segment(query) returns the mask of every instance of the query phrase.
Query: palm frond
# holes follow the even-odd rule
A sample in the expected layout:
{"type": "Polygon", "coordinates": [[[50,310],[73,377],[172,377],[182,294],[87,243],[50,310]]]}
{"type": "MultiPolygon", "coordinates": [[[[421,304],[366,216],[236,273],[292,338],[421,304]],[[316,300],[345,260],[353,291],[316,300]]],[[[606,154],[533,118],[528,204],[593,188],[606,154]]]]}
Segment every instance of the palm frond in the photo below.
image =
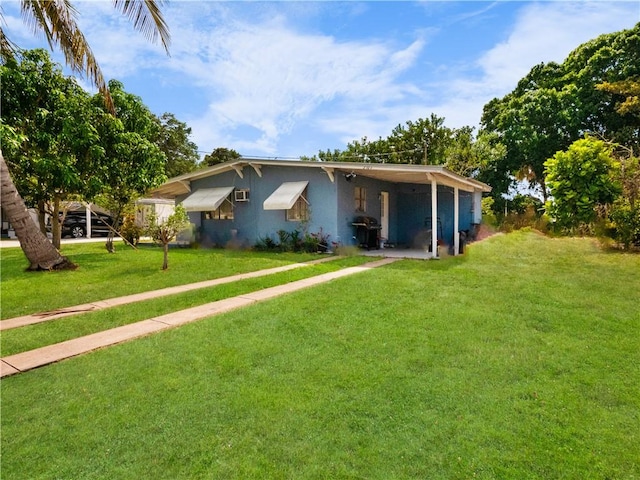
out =
{"type": "Polygon", "coordinates": [[[16,57],[15,56],[17,49],[16,45],[12,42],[6,37],[2,28],[0,28],[0,58],[3,64],[12,59],[16,57]]]}
{"type": "Polygon", "coordinates": [[[100,67],[84,35],[76,22],[77,12],[68,0],[23,0],[21,6],[22,15],[25,22],[36,34],[43,33],[51,49],[58,47],[64,55],[67,65],[74,71],[86,75],[91,82],[95,85],[104,97],[106,106],[110,112],[115,113],[115,108],[105,80],[100,67]]]}
{"type": "Polygon", "coordinates": [[[167,54],[169,54],[170,35],[168,26],[162,15],[160,8],[165,2],[162,0],[114,0],[114,7],[133,22],[134,28],[140,32],[148,40],[155,43],[159,39],[167,54]]]}
{"type": "MultiPolygon", "coordinates": [[[[43,34],[52,50],[57,46],[64,54],[67,65],[75,72],[85,74],[104,96],[107,108],[115,115],[115,108],[104,77],[95,57],[84,35],[77,24],[77,12],[69,0],[21,0],[21,10],[24,22],[36,34],[43,34]]],[[[159,8],[165,3],[161,0],[114,0],[114,7],[133,22],[134,28],[149,40],[156,43],[159,39],[168,54],[170,39],[169,29],[159,8]]],[[[12,45],[0,29],[0,53],[8,58],[12,57],[12,45]]]]}
{"type": "Polygon", "coordinates": [[[16,52],[18,51],[18,47],[5,35],[4,31],[1,26],[5,24],[4,13],[3,7],[0,3],[0,59],[3,64],[12,59],[15,58],[16,52]]]}

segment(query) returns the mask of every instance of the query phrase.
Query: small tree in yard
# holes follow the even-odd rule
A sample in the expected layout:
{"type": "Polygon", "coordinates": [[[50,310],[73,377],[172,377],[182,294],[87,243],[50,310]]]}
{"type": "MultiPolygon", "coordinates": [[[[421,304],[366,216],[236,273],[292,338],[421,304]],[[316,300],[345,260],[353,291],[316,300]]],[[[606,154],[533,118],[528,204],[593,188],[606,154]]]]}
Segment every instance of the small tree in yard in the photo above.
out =
{"type": "Polygon", "coordinates": [[[186,211],[182,205],[177,205],[173,214],[168,217],[164,222],[158,223],[157,218],[155,214],[150,217],[147,232],[155,242],[163,246],[164,258],[162,270],[168,269],[168,255],[169,243],[175,239],[177,235],[184,231],[189,227],[190,223],[188,215],[186,211]]]}
{"type": "Polygon", "coordinates": [[[590,232],[593,224],[598,219],[598,209],[612,204],[621,192],[620,184],[615,178],[620,166],[612,156],[612,148],[603,141],[588,137],[573,143],[566,151],[560,151],[545,162],[546,172],[546,184],[553,199],[547,203],[547,211],[555,221],[559,228],[567,232],[590,232]]]}

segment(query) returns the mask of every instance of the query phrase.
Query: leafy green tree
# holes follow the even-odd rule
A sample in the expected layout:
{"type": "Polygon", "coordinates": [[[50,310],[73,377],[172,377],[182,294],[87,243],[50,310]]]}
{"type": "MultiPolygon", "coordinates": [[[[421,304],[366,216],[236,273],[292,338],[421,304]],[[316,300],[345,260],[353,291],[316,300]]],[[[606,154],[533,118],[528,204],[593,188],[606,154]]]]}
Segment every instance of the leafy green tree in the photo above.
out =
{"type": "Polygon", "coordinates": [[[428,119],[421,118],[416,121],[407,121],[404,125],[400,124],[395,127],[387,138],[371,141],[366,137],[349,143],[345,151],[341,152],[321,152],[319,156],[321,160],[335,159],[341,161],[350,161],[380,163],[425,164],[444,164],[446,160],[446,151],[453,141],[453,131],[444,125],[444,118],[432,114],[428,119]]]}
{"type": "Polygon", "coordinates": [[[408,121],[403,125],[399,125],[395,127],[388,139],[389,146],[393,146],[392,163],[428,164],[433,165],[443,165],[447,162],[446,153],[453,141],[454,131],[444,125],[445,119],[432,113],[428,119],[421,118],[416,121],[408,121]]]}
{"type": "Polygon", "coordinates": [[[343,161],[342,158],[342,152],[338,149],[334,149],[332,152],[329,148],[325,151],[320,151],[318,154],[318,159],[321,161],[343,161]]]}
{"type": "Polygon", "coordinates": [[[482,118],[483,131],[496,134],[508,152],[501,168],[511,177],[528,181],[540,187],[546,197],[544,164],[555,152],[564,150],[586,133],[596,134],[633,148],[640,147],[640,116],[619,108],[615,97],[619,92],[610,90],[622,87],[628,89],[630,81],[640,76],[640,23],[632,29],[600,36],[576,48],[562,64],[552,63],[537,65],[520,81],[514,91],[500,99],[495,99],[485,105],[482,118]]]}
{"type": "MultiPolygon", "coordinates": [[[[43,32],[52,49],[55,45],[64,53],[67,64],[76,72],[85,72],[87,76],[98,88],[103,95],[108,109],[113,112],[114,108],[100,68],[76,21],[77,13],[69,1],[54,2],[47,0],[24,0],[21,2],[24,20],[37,32],[43,32]]],[[[0,150],[0,183],[2,187],[0,194],[1,203],[8,220],[14,228],[22,249],[29,262],[29,270],[73,268],[72,263],[58,251],[32,221],[24,201],[17,191],[1,149],[0,150]]],[[[169,32],[157,2],[153,0],[134,2],[123,0],[114,0],[114,8],[120,11],[133,22],[134,28],[153,41],[159,39],[168,52],[169,32]]],[[[0,55],[5,62],[15,57],[16,47],[6,36],[0,27],[0,55]]],[[[4,22],[0,11],[0,25],[4,22]]]]}
{"type": "MultiPolygon", "coordinates": [[[[75,268],[75,264],[61,254],[39,229],[32,219],[22,198],[16,189],[1,151],[0,152],[0,191],[2,208],[15,231],[23,251],[29,262],[28,270],[54,270],[75,268]]],[[[9,140],[6,136],[11,130],[2,125],[3,144],[15,143],[17,135],[9,140]]]]}
{"type": "Polygon", "coordinates": [[[408,121],[403,125],[396,126],[388,137],[370,141],[366,136],[349,143],[344,151],[336,150],[320,151],[317,156],[303,158],[307,161],[332,161],[386,163],[419,164],[445,164],[447,151],[454,142],[454,131],[444,125],[444,118],[432,114],[428,119],[419,119],[415,121],[408,121]]]}
{"type": "Polygon", "coordinates": [[[620,185],[615,179],[619,165],[612,156],[612,148],[603,141],[587,137],[573,143],[567,150],[558,152],[545,163],[547,175],[546,182],[552,197],[547,203],[547,211],[560,229],[567,232],[581,231],[591,232],[592,225],[598,215],[598,208],[613,203],[621,191],[620,185]]]}
{"type": "Polygon", "coordinates": [[[551,63],[534,67],[528,75],[520,81],[515,91],[500,100],[494,100],[485,106],[482,119],[483,131],[497,133],[500,141],[506,148],[506,155],[503,166],[506,173],[516,179],[540,186],[542,193],[546,196],[544,164],[555,152],[566,149],[573,141],[579,137],[575,119],[570,118],[573,100],[573,89],[562,87],[562,69],[560,65],[551,63]]]}
{"type": "MultiPolygon", "coordinates": [[[[138,97],[125,91],[122,83],[111,79],[109,86],[116,111],[116,117],[104,110],[97,127],[104,153],[99,170],[96,175],[101,181],[101,195],[94,200],[109,210],[114,215],[112,229],[107,239],[107,250],[113,253],[113,234],[127,210],[135,201],[147,191],[165,181],[164,168],[167,159],[157,143],[161,128],[156,118],[138,97]]],[[[103,108],[100,95],[96,95],[93,100],[96,109],[103,108]]]]}
{"type": "Polygon", "coordinates": [[[640,76],[636,77],[614,82],[606,82],[596,85],[596,89],[620,96],[625,98],[621,103],[616,103],[616,110],[619,114],[624,115],[628,114],[640,116],[640,76]]]}
{"type": "Polygon", "coordinates": [[[215,148],[210,154],[205,155],[203,162],[206,166],[211,166],[222,163],[239,159],[241,156],[237,151],[223,147],[215,148]]]}
{"type": "Polygon", "coordinates": [[[598,87],[602,84],[624,85],[640,77],[640,22],[630,29],[600,36],[583,44],[573,51],[563,63],[566,84],[575,86],[575,109],[572,114],[578,119],[581,132],[588,132],[632,148],[637,151],[640,146],[640,116],[626,114],[619,111],[619,94],[610,91],[606,88],[598,87]]]}
{"type": "MultiPolygon", "coordinates": [[[[52,50],[55,46],[64,54],[67,65],[76,73],[84,74],[97,87],[103,96],[108,109],[113,112],[113,105],[109,91],[100,67],[87,41],[77,23],[78,11],[69,1],[53,2],[49,0],[21,0],[22,15],[26,23],[37,34],[42,32],[52,50]]],[[[128,18],[139,32],[150,41],[155,42],[159,40],[168,53],[170,38],[168,27],[160,11],[161,2],[152,0],[137,1],[113,0],[114,8],[128,18]]],[[[5,61],[15,56],[17,48],[5,34],[0,26],[0,54],[5,61]]],[[[5,22],[0,9],[0,24],[5,22]]]]}
{"type": "Polygon", "coordinates": [[[41,229],[44,233],[44,215],[49,214],[52,221],[53,244],[60,248],[60,224],[58,216],[62,202],[73,196],[91,197],[97,193],[100,185],[94,173],[103,152],[98,146],[97,132],[94,128],[89,96],[77,83],[74,78],[64,76],[59,65],[52,63],[47,52],[43,50],[21,52],[19,63],[16,59],[9,59],[0,69],[0,77],[3,87],[0,91],[0,100],[3,106],[1,117],[2,123],[11,127],[21,134],[23,140],[17,149],[11,151],[9,165],[16,175],[16,187],[28,204],[39,209],[41,229]]]}
{"type": "Polygon", "coordinates": [[[165,173],[169,178],[190,172],[196,169],[199,159],[198,148],[196,144],[188,139],[192,131],[185,123],[180,121],[171,113],[164,113],[159,119],[161,127],[159,132],[158,145],[166,157],[165,173]]]}
{"type": "Polygon", "coordinates": [[[168,269],[168,256],[169,244],[182,232],[188,229],[190,225],[188,214],[182,205],[178,204],[175,208],[174,213],[169,216],[164,222],[158,222],[156,215],[151,215],[149,219],[149,224],[147,228],[147,234],[157,243],[163,246],[163,263],[162,270],[168,269]]]}

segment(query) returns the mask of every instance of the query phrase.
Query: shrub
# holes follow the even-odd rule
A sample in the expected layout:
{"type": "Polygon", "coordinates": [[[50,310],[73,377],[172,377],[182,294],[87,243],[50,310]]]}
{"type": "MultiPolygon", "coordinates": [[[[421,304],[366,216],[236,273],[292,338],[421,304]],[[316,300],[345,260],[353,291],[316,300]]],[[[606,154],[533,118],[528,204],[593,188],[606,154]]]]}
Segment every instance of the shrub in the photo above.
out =
{"type": "Polygon", "coordinates": [[[512,211],[507,214],[503,219],[501,225],[501,230],[508,232],[528,227],[544,233],[548,232],[549,225],[548,218],[543,213],[543,204],[541,200],[530,196],[520,195],[516,195],[511,202],[512,206],[512,211]]]}
{"type": "Polygon", "coordinates": [[[260,251],[273,251],[278,248],[278,244],[271,237],[268,236],[264,237],[259,237],[255,245],[254,244],[254,249],[260,251]]]}
{"type": "Polygon", "coordinates": [[[126,241],[132,245],[136,246],[139,242],[140,238],[143,233],[143,228],[138,225],[133,214],[129,214],[124,217],[122,226],[120,230],[120,234],[126,241]]]}
{"type": "Polygon", "coordinates": [[[629,250],[632,245],[640,246],[640,202],[633,207],[630,202],[621,198],[616,201],[611,208],[609,216],[611,231],[611,237],[615,240],[623,245],[624,249],[629,250]]]}
{"type": "Polygon", "coordinates": [[[597,208],[612,203],[622,191],[615,175],[620,165],[612,158],[612,147],[600,140],[587,137],[573,143],[566,151],[560,151],[545,162],[546,182],[552,198],[547,204],[547,211],[561,231],[569,233],[592,233],[592,227],[597,218],[597,208]]]}
{"type": "Polygon", "coordinates": [[[497,218],[493,210],[493,207],[495,202],[494,198],[490,197],[485,197],[481,199],[482,217],[482,222],[490,226],[495,227],[497,224],[497,218]]]}

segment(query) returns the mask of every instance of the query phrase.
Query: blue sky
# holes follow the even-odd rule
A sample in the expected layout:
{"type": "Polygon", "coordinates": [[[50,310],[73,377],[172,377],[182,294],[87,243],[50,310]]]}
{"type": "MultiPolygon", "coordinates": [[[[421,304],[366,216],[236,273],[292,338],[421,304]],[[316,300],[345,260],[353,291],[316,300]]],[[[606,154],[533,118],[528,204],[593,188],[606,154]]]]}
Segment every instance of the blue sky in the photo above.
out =
{"type": "MultiPolygon", "coordinates": [[[[123,81],[126,90],[140,96],[155,114],[170,112],[193,129],[192,139],[204,154],[218,147],[230,147],[247,156],[288,158],[315,154],[321,149],[342,149],[353,139],[386,137],[399,124],[436,114],[450,127],[478,126],[484,103],[509,93],[532,66],[542,62],[561,62],[576,46],[601,34],[633,27],[640,19],[640,1],[569,1],[365,2],[226,2],[173,0],[163,9],[173,37],[168,57],[160,46],[147,43],[106,1],[74,2],[80,12],[79,21],[107,78],[123,81]]],[[[46,45],[33,35],[21,21],[17,0],[3,0],[4,32],[23,49],[46,45]]]]}

